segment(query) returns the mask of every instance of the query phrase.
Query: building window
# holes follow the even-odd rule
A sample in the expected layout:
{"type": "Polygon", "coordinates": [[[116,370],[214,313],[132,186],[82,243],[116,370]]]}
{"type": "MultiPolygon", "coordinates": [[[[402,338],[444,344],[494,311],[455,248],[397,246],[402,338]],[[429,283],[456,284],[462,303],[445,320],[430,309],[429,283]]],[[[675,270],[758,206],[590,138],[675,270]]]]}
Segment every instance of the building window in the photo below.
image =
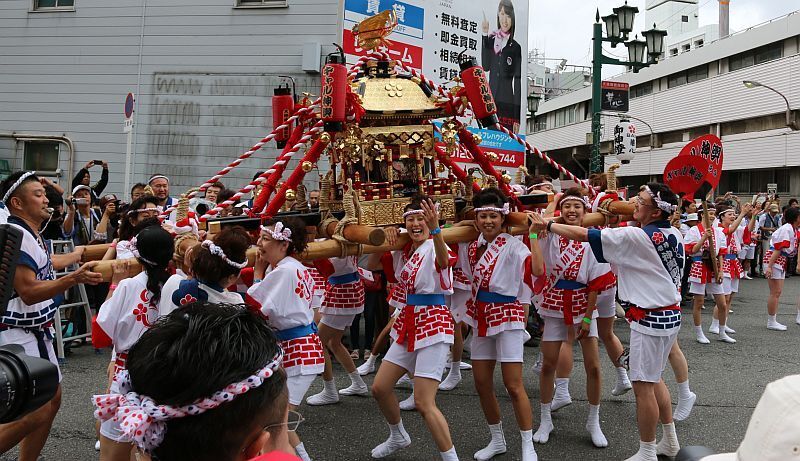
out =
{"type": "Polygon", "coordinates": [[[682,15],[681,20],[681,22],[686,23],[690,22],[689,21],[689,16],[685,15],[682,15]]]}
{"type": "Polygon", "coordinates": [[[280,7],[284,7],[288,6],[288,0],[235,0],[237,7],[250,8],[261,8],[280,7]]]}
{"type": "Polygon", "coordinates": [[[720,127],[722,136],[726,136],[751,132],[757,132],[781,129],[786,127],[785,113],[781,113],[722,123],[720,127]]]}
{"type": "Polygon", "coordinates": [[[694,82],[708,78],[708,65],[706,64],[688,70],[673,74],[668,77],[668,88],[671,88],[694,82]]]}
{"type": "Polygon", "coordinates": [[[636,85],[630,88],[630,97],[631,99],[640,97],[654,93],[653,92],[653,82],[652,81],[636,85]]]}
{"type": "Polygon", "coordinates": [[[678,50],[677,48],[674,48],[670,49],[670,55],[673,56],[677,56],[678,54],[678,50]]]}
{"type": "Polygon", "coordinates": [[[24,146],[23,169],[28,171],[47,172],[54,173],[59,167],[59,157],[60,143],[56,141],[25,141],[24,146]]]}
{"type": "Polygon", "coordinates": [[[574,123],[575,121],[575,108],[572,106],[557,110],[555,114],[555,128],[559,127],[574,123]]]}
{"type": "Polygon", "coordinates": [[[74,0],[33,0],[33,9],[36,10],[64,9],[74,9],[74,0]]]}
{"type": "MultiPolygon", "coordinates": [[[[785,194],[789,192],[790,182],[790,173],[789,168],[780,168],[768,169],[759,169],[731,171],[727,172],[727,189],[738,195],[747,195],[767,192],[767,184],[774,183],[778,185],[778,194],[785,194]]],[[[722,174],[724,179],[725,173],[722,174]]]]}
{"type": "Polygon", "coordinates": [[[731,56],[729,59],[729,70],[734,71],[749,67],[758,64],[760,64],[783,57],[783,42],[779,41],[771,44],[731,56]]]}
{"type": "Polygon", "coordinates": [[[695,41],[695,48],[699,48],[703,47],[704,44],[704,40],[702,39],[695,41]]]}
{"type": "Polygon", "coordinates": [[[688,43],[682,45],[682,51],[685,52],[690,51],[691,45],[688,43]]]}

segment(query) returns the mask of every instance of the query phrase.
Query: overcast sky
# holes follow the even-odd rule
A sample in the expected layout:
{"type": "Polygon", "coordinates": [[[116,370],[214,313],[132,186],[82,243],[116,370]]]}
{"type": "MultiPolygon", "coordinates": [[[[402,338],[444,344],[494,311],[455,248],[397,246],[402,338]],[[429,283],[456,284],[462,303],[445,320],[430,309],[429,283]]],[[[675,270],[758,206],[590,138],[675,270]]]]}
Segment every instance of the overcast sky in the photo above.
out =
{"type": "MultiPolygon", "coordinates": [[[[536,48],[548,58],[567,59],[569,64],[584,65],[591,65],[591,38],[596,9],[599,8],[601,16],[610,14],[613,8],[622,5],[625,0],[530,0],[530,8],[529,50],[536,48]]],[[[800,9],[800,0],[730,0],[730,29],[732,33],[788,13],[800,9]]],[[[718,0],[700,0],[699,19],[700,26],[718,23],[718,0]]],[[[628,0],[629,5],[639,7],[640,13],[636,16],[635,33],[651,28],[645,28],[644,20],[645,0],[628,0]]],[[[609,44],[604,44],[606,49],[618,55],[627,56],[626,48],[621,45],[612,50],[609,44]]],[[[607,70],[604,66],[604,75],[612,75],[625,71],[620,67],[613,67],[607,70]]],[[[556,63],[546,62],[550,66],[556,63]]]]}

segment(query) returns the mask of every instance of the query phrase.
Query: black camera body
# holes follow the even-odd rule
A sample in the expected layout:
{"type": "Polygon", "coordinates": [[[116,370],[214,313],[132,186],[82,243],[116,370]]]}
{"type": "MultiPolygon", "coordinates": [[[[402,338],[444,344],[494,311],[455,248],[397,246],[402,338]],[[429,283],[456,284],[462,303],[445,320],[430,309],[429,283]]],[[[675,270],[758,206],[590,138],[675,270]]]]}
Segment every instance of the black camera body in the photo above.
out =
{"type": "Polygon", "coordinates": [[[0,424],[12,422],[39,408],[51,400],[56,394],[59,384],[59,376],[57,367],[48,360],[26,355],[22,346],[15,344],[0,345],[0,424]]]}

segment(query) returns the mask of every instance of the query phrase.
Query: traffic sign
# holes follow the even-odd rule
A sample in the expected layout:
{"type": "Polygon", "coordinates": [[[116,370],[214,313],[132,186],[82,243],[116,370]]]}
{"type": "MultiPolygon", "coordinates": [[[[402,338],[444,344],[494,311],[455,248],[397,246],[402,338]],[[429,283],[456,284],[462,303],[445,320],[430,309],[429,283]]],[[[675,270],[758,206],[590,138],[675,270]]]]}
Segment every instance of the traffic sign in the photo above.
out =
{"type": "Polygon", "coordinates": [[[125,101],[124,112],[126,120],[132,117],[134,111],[134,107],[135,99],[133,93],[128,93],[125,101]]]}

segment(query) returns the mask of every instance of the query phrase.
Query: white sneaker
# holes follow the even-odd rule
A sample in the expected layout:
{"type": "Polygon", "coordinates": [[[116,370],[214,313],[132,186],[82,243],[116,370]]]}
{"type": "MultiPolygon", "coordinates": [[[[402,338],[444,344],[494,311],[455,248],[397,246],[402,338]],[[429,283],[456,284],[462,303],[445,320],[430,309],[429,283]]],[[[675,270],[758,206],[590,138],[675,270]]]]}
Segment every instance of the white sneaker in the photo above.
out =
{"type": "Polygon", "coordinates": [[[319,406],[335,404],[339,402],[339,393],[329,393],[324,390],[317,394],[311,396],[306,399],[306,403],[313,406],[319,406]]]}
{"type": "Polygon", "coordinates": [[[376,369],[375,361],[368,360],[358,367],[357,368],[359,375],[363,376],[375,373],[376,369]]]}
{"type": "Polygon", "coordinates": [[[369,388],[366,384],[360,385],[352,384],[348,387],[340,390],[337,392],[341,395],[356,396],[364,396],[369,395],[369,388]]]}

